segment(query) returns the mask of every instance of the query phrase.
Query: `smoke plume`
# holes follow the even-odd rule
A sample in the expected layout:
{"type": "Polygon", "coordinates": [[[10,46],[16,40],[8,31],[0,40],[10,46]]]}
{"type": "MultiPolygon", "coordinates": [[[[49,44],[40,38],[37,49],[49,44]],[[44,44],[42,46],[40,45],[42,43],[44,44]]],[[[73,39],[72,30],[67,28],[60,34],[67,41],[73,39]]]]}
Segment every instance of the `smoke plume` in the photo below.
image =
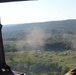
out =
{"type": "Polygon", "coordinates": [[[33,28],[29,33],[29,34],[26,38],[26,42],[29,46],[30,47],[35,49],[40,48],[44,46],[45,42],[46,39],[44,38],[46,37],[45,34],[44,30],[40,28],[33,28]]]}
{"type": "Polygon", "coordinates": [[[30,29],[29,28],[28,35],[25,35],[25,36],[20,42],[23,41],[23,43],[19,44],[19,42],[18,40],[17,45],[18,49],[21,49],[19,50],[28,48],[33,49],[41,49],[45,44],[46,39],[50,36],[46,36],[48,35],[46,34],[44,29],[37,27],[35,27],[30,29]]]}

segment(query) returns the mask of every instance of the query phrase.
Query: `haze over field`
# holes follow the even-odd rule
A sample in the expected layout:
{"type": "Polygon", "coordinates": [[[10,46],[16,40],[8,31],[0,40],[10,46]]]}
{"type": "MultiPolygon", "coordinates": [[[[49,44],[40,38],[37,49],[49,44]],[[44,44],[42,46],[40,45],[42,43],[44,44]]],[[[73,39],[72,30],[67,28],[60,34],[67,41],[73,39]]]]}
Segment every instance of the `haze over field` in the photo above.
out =
{"type": "Polygon", "coordinates": [[[58,44],[58,46],[61,50],[62,48],[65,49],[73,49],[71,48],[75,49],[76,47],[76,41],[75,43],[76,39],[75,40],[76,36],[76,20],[73,19],[71,20],[55,21],[42,22],[38,23],[33,23],[21,24],[17,25],[19,24],[15,25],[17,24],[14,25],[6,26],[3,27],[3,36],[4,40],[11,41],[16,41],[17,46],[18,50],[22,50],[26,49],[29,50],[26,48],[35,49],[50,49],[51,51],[51,47],[52,48],[58,44]],[[54,43],[56,44],[53,44],[54,43]],[[63,46],[60,46],[61,45],[63,46]]]}

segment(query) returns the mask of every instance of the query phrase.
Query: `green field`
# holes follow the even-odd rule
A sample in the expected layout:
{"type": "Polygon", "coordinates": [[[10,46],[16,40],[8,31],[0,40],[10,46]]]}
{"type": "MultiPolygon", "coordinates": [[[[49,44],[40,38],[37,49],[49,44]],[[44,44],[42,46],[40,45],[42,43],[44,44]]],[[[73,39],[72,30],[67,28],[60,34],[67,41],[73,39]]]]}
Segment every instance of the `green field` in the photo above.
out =
{"type": "Polygon", "coordinates": [[[62,21],[53,21],[45,22],[35,23],[23,24],[8,26],[3,28],[3,34],[4,48],[6,57],[6,61],[7,63],[12,69],[13,70],[24,72],[28,75],[63,75],[71,69],[76,67],[76,36],[76,20],[64,20],[62,21]]]}
{"type": "MultiPolygon", "coordinates": [[[[21,72],[26,72],[26,71],[32,75],[35,74],[37,74],[37,71],[36,73],[33,71],[35,67],[36,70],[40,69],[39,68],[42,68],[42,71],[38,71],[38,75],[42,75],[40,74],[45,75],[43,74],[48,75],[49,72],[50,72],[52,71],[47,68],[48,66],[49,68],[49,65],[52,69],[57,69],[53,72],[55,73],[56,70],[58,70],[58,67],[63,67],[59,69],[61,69],[61,74],[63,70],[63,68],[67,69],[68,67],[68,70],[75,67],[76,65],[76,57],[73,57],[73,56],[76,52],[75,50],[74,52],[69,54],[69,51],[66,52],[66,50],[65,53],[67,53],[67,55],[59,55],[60,53],[64,53],[64,52],[60,52],[48,51],[43,51],[37,50],[39,51],[32,50],[30,51],[26,51],[12,52],[6,52],[6,56],[7,64],[11,66],[12,70],[23,71],[21,72]],[[45,67],[43,67],[42,66],[44,65],[48,65],[45,67]],[[52,64],[56,65],[56,67],[56,68],[55,67],[55,66],[51,65],[52,64]],[[50,71],[47,71],[46,72],[46,67],[48,70],[50,71]],[[41,66],[42,67],[37,67],[39,66],[38,65],[40,66],[41,63],[41,66]],[[44,68],[45,68],[45,70],[43,69],[44,68]]],[[[66,72],[65,70],[64,73],[66,72]]],[[[60,73],[59,75],[61,75],[60,73]]],[[[57,75],[57,72],[56,73],[57,75]]]]}

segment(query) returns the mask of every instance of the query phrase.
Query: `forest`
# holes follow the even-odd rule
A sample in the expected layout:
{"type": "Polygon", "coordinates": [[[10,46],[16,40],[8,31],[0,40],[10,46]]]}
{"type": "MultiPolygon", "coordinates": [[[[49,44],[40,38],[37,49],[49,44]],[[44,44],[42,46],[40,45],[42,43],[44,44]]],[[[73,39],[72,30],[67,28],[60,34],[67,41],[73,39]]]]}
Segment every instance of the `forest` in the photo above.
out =
{"type": "Polygon", "coordinates": [[[69,68],[74,68],[76,65],[75,63],[76,59],[76,20],[65,20],[61,21],[51,21],[45,22],[33,23],[21,24],[17,24],[4,26],[2,31],[3,33],[3,40],[5,53],[6,57],[6,61],[9,66],[11,66],[12,70],[16,70],[19,71],[24,72],[28,75],[63,75],[71,69],[69,68]]]}

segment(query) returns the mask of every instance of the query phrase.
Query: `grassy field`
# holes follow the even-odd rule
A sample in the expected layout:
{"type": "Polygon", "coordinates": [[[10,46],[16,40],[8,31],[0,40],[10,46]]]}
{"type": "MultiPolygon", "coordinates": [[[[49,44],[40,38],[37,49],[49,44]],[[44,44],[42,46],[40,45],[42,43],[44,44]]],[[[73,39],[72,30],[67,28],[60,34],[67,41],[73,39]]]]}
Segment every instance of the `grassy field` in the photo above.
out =
{"type": "Polygon", "coordinates": [[[16,61],[16,62],[25,62],[28,61],[30,59],[32,62],[35,62],[36,61],[36,62],[39,62],[39,61],[44,61],[44,62],[58,62],[59,63],[59,65],[62,65],[62,66],[67,66],[67,67],[74,68],[76,66],[76,56],[75,56],[76,51],[74,51],[74,54],[73,53],[71,53],[70,54],[68,52],[64,51],[64,52],[54,52],[52,51],[51,53],[50,51],[41,51],[39,50],[39,51],[34,51],[33,49],[32,51],[28,51],[28,52],[27,51],[19,51],[19,52],[8,52],[6,53],[6,61],[7,61],[7,63],[9,64],[10,62],[13,63],[13,61],[16,61]],[[68,53],[65,55],[65,54],[63,54],[65,52],[65,53],[68,53]],[[62,54],[62,55],[59,55],[59,54],[62,54]],[[12,62],[11,61],[12,61],[12,62]]]}

